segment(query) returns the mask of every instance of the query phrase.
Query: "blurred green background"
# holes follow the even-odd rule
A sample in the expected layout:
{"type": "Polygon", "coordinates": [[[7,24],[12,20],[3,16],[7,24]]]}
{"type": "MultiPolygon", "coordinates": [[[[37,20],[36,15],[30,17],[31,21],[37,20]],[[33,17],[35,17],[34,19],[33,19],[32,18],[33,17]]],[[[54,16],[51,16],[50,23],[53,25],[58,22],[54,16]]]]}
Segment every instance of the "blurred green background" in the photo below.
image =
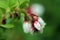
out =
{"type": "Polygon", "coordinates": [[[44,29],[44,33],[42,34],[38,33],[32,34],[34,35],[26,34],[24,33],[22,29],[22,28],[19,29],[18,26],[22,27],[21,26],[23,25],[21,24],[17,25],[16,23],[16,25],[19,30],[20,31],[17,31],[14,27],[13,29],[9,29],[5,30],[5,28],[0,28],[0,40],[60,40],[60,0],[31,0],[30,4],[37,3],[41,4],[45,7],[45,11],[43,16],[42,17],[47,24],[45,28],[44,29]],[[13,32],[13,30],[14,30],[14,31],[13,32]]]}
{"type": "MultiPolygon", "coordinates": [[[[45,12],[43,16],[43,18],[47,24],[44,30],[44,33],[42,35],[38,34],[34,37],[33,36],[34,39],[35,40],[60,40],[60,0],[33,0],[35,1],[31,0],[31,3],[37,3],[42,4],[45,8],[45,12]]],[[[33,40],[33,39],[29,39],[32,40],[33,40]]]]}

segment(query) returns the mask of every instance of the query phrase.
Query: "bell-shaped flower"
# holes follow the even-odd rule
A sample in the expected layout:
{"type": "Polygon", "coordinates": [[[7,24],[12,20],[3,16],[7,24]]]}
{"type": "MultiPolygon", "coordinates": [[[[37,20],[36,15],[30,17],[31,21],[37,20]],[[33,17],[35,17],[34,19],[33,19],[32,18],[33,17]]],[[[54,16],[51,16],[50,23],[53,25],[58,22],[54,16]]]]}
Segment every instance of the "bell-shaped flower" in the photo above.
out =
{"type": "Polygon", "coordinates": [[[42,33],[43,32],[43,28],[44,28],[46,24],[43,20],[42,18],[38,17],[38,21],[35,21],[34,23],[34,27],[42,33]]]}
{"type": "Polygon", "coordinates": [[[38,17],[38,21],[41,25],[43,29],[44,28],[46,24],[42,18],[40,17],[38,17]]]}
{"type": "Polygon", "coordinates": [[[37,21],[34,22],[34,26],[37,30],[41,30],[41,24],[37,21]]]}
{"type": "Polygon", "coordinates": [[[25,21],[23,24],[23,29],[25,33],[29,33],[30,32],[31,24],[29,21],[25,21]]]}

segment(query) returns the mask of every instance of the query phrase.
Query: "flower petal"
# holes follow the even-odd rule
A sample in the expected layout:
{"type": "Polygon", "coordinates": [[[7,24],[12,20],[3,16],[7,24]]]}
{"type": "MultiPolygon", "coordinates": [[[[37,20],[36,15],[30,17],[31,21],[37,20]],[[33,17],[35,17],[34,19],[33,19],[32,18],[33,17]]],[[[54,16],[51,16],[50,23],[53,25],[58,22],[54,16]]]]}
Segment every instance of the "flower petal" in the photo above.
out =
{"type": "Polygon", "coordinates": [[[39,22],[37,21],[34,22],[34,26],[37,30],[41,30],[41,26],[39,22]]]}
{"type": "Polygon", "coordinates": [[[29,33],[30,32],[31,24],[30,22],[24,22],[23,27],[23,29],[25,33],[29,33]]]}
{"type": "Polygon", "coordinates": [[[39,17],[38,20],[42,27],[43,28],[44,28],[46,24],[43,20],[43,19],[39,17]]]}

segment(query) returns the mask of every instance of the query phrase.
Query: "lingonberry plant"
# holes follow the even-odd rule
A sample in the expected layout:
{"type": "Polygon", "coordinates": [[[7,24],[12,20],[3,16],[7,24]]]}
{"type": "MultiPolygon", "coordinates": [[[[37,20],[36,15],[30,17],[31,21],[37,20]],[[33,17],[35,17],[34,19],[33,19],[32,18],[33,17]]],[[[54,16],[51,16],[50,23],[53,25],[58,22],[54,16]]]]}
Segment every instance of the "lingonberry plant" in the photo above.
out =
{"type": "Polygon", "coordinates": [[[24,30],[25,33],[30,33],[30,34],[33,34],[34,32],[43,32],[43,29],[46,24],[46,23],[43,21],[43,19],[40,17],[38,15],[40,15],[38,14],[38,11],[35,10],[34,7],[32,8],[29,4],[30,3],[30,0],[0,0],[0,25],[2,27],[8,29],[14,28],[15,26],[17,27],[16,25],[18,25],[19,27],[22,27],[23,30],[24,30]],[[19,26],[19,23],[21,23],[22,22],[22,24],[23,26],[19,26]],[[37,13],[38,15],[36,15],[37,13]],[[20,22],[20,21],[22,21],[20,22]]]}

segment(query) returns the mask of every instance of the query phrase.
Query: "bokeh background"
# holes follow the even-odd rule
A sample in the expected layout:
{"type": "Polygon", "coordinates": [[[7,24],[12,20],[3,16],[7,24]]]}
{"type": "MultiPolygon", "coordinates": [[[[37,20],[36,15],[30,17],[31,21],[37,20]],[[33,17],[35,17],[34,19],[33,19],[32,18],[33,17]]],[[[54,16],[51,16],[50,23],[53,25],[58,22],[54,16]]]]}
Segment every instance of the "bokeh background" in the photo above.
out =
{"type": "MultiPolygon", "coordinates": [[[[38,34],[34,37],[33,36],[34,40],[60,40],[60,0],[33,0],[35,1],[31,0],[31,5],[33,3],[37,3],[42,4],[45,8],[45,12],[43,16],[42,17],[45,21],[47,24],[44,30],[44,33],[42,35],[38,34]]],[[[31,40],[33,40],[32,38],[31,40]]]]}
{"type": "Polygon", "coordinates": [[[60,40],[60,0],[31,0],[30,4],[36,3],[41,4],[45,7],[45,11],[42,17],[47,24],[44,29],[44,30],[43,34],[38,33],[32,34],[34,35],[26,34],[24,33],[22,27],[21,27],[22,25],[23,24],[16,25],[18,29],[19,29],[19,31],[16,29],[15,28],[11,29],[6,29],[1,27],[0,30],[0,40],[60,40]],[[18,27],[19,25],[21,28],[18,27]],[[14,30],[14,31],[13,32],[13,30],[14,30]]]}

